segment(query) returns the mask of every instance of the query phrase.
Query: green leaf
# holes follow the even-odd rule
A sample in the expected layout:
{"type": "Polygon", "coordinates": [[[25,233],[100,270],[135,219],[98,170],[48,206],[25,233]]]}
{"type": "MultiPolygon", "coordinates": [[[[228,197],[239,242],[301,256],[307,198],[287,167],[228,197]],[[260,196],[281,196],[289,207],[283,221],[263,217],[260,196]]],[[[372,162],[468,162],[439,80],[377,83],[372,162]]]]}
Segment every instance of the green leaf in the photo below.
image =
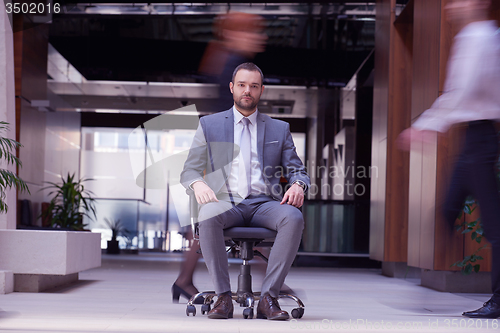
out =
{"type": "Polygon", "coordinates": [[[468,223],[467,222],[467,227],[472,228],[476,226],[478,222],[477,221],[473,221],[468,223]]]}
{"type": "MultiPolygon", "coordinates": [[[[25,191],[29,193],[28,185],[14,173],[5,169],[0,169],[0,213],[4,213],[8,211],[8,206],[5,202],[6,196],[6,190],[15,187],[21,192],[25,191]]],[[[22,163],[16,155],[16,149],[23,146],[18,142],[0,135],[0,161],[19,167],[22,167],[22,163]]],[[[0,120],[0,134],[9,130],[9,123],[0,120]]]]}
{"type": "Polygon", "coordinates": [[[469,275],[472,271],[473,270],[473,266],[471,264],[467,264],[463,270],[463,274],[465,275],[469,275]]]}
{"type": "Polygon", "coordinates": [[[478,264],[476,265],[474,265],[474,269],[475,273],[478,273],[480,270],[480,265],[478,264]]]}
{"type": "Polygon", "coordinates": [[[477,235],[477,232],[473,231],[475,232],[472,232],[471,237],[472,240],[476,239],[477,235]]]}

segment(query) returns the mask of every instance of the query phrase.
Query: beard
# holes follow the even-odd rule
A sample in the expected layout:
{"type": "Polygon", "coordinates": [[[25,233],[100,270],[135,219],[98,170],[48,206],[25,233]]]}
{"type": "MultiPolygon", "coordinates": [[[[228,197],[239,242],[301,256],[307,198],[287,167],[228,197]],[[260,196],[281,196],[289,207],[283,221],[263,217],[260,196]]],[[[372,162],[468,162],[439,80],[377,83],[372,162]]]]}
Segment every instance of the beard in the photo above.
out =
{"type": "Polygon", "coordinates": [[[240,108],[243,110],[250,111],[256,108],[257,105],[259,101],[258,98],[256,101],[253,97],[249,96],[242,96],[237,100],[235,100],[235,104],[240,108]],[[249,97],[252,99],[250,100],[243,100],[243,97],[249,97]]]}

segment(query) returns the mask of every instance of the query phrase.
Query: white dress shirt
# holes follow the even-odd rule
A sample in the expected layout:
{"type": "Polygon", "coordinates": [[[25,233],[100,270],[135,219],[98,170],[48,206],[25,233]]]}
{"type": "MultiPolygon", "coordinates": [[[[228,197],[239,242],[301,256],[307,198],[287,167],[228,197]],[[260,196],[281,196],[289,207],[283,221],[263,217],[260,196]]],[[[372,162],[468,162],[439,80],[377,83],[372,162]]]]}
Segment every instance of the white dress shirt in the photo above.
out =
{"type": "MultiPolygon", "coordinates": [[[[251,136],[251,190],[250,194],[269,194],[263,178],[262,171],[258,158],[257,145],[257,117],[258,111],[247,117],[250,121],[249,128],[251,136]]],[[[238,192],[238,182],[239,166],[244,164],[242,158],[241,152],[232,162],[231,169],[228,181],[230,189],[233,195],[238,192]]],[[[234,143],[239,146],[243,129],[244,127],[241,121],[244,117],[233,105],[234,123],[234,143]]],[[[226,188],[223,187],[222,191],[226,192],[226,188]]]]}
{"type": "Polygon", "coordinates": [[[468,24],[455,36],[447,68],[447,75],[444,88],[444,92],[433,104],[431,108],[422,113],[412,126],[418,130],[429,130],[445,132],[455,123],[466,122],[485,119],[496,120],[500,119],[500,35],[495,21],[482,21],[468,24]]]}

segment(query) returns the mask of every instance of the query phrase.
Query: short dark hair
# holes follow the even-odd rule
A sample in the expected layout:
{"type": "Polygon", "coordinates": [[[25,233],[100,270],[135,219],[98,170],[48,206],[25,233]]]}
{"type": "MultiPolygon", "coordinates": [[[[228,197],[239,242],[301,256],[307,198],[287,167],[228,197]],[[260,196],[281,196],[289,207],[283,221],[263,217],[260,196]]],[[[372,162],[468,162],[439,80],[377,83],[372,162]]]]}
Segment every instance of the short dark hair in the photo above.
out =
{"type": "Polygon", "coordinates": [[[233,72],[232,77],[232,81],[234,85],[234,83],[235,77],[238,71],[243,69],[245,70],[252,71],[256,71],[260,73],[261,79],[261,84],[263,84],[264,78],[263,72],[261,70],[258,66],[251,62],[245,62],[247,63],[243,63],[237,66],[233,72]]]}

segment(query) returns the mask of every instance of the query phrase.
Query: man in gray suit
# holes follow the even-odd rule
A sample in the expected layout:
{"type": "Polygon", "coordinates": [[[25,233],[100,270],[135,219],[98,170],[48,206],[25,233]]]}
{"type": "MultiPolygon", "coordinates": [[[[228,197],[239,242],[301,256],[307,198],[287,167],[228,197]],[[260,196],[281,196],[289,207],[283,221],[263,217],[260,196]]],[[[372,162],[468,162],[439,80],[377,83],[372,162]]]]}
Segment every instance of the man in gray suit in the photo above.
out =
{"type": "Polygon", "coordinates": [[[223,319],[232,318],[233,312],[228,264],[223,234],[224,229],[236,226],[252,226],[269,228],[278,232],[269,259],[268,266],[261,290],[262,295],[257,308],[257,317],[283,321],[289,318],[288,312],[280,310],[277,298],[300,244],[304,223],[300,209],[304,200],[304,194],[310,184],[310,180],[301,161],[297,155],[288,124],[257,112],[257,105],[264,90],[262,70],[252,63],[243,63],[236,68],[229,86],[234,100],[234,106],[229,110],[201,118],[199,127],[181,176],[181,183],[194,191],[196,199],[201,206],[199,214],[200,246],[218,297],[214,307],[207,315],[212,319],[223,319]],[[282,175],[291,185],[283,195],[279,182],[282,175]]]}

